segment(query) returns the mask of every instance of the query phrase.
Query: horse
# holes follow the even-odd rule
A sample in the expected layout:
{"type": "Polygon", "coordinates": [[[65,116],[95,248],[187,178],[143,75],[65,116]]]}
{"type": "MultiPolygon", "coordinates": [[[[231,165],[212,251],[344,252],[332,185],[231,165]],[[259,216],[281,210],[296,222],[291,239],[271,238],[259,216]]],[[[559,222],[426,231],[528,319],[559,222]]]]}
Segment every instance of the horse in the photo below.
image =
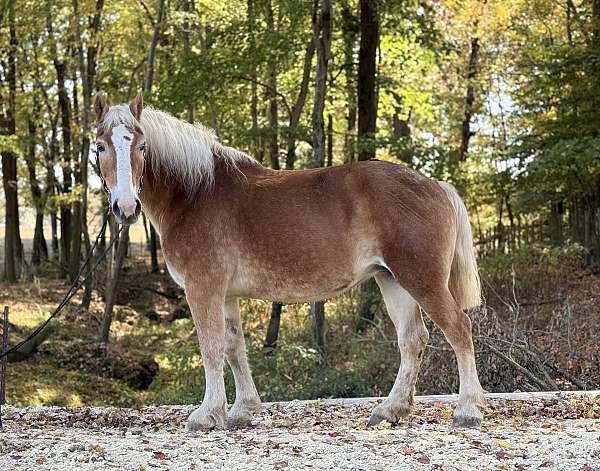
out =
{"type": "Polygon", "coordinates": [[[388,397],[371,411],[369,426],[385,421],[396,423],[411,412],[421,359],[429,337],[422,311],[440,328],[455,352],[460,380],[459,395],[453,418],[454,427],[478,427],[483,419],[484,395],[477,375],[470,317],[464,311],[480,304],[480,283],[467,209],[452,185],[436,181],[402,165],[374,160],[331,167],[292,171],[269,169],[245,153],[222,144],[210,129],[185,122],[168,114],[143,105],[140,94],[129,103],[110,106],[104,93],[95,96],[97,162],[116,222],[132,225],[143,210],[160,236],[165,264],[174,281],[184,289],[199,341],[206,384],[203,402],[187,419],[188,431],[247,427],[262,405],[248,363],[238,301],[240,296],[289,303],[316,301],[333,297],[374,276],[397,333],[401,361],[397,376],[388,397]],[[235,383],[236,399],[228,412],[224,378],[224,360],[230,364],[235,383]]]}

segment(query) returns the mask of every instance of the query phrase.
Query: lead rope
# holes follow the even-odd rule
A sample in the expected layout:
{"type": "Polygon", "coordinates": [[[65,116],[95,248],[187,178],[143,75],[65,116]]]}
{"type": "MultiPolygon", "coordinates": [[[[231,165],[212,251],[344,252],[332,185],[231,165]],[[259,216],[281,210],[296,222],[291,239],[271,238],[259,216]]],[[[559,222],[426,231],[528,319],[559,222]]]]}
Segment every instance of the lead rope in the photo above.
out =
{"type": "Polygon", "coordinates": [[[110,211],[110,207],[106,212],[104,216],[102,225],[98,233],[94,243],[90,248],[82,265],[79,270],[78,274],[60,303],[47,319],[29,334],[26,338],[9,349],[0,354],[1,359],[18,350],[25,344],[37,336],[48,324],[54,318],[62,311],[89,277],[93,274],[113,246],[123,230],[122,224],[109,244],[96,261],[82,278],[85,269],[92,258],[92,254],[98,245],[102,234],[106,228],[110,211]]]}

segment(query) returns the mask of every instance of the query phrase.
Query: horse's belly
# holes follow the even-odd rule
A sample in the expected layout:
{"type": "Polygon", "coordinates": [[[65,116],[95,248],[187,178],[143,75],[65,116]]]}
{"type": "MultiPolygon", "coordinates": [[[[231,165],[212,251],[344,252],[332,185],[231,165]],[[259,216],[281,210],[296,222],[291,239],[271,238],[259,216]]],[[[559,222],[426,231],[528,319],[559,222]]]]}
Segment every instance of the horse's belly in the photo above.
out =
{"type": "Polygon", "coordinates": [[[359,269],[352,264],[345,267],[324,267],[320,270],[310,270],[302,271],[293,266],[272,270],[249,267],[239,267],[230,287],[229,294],[233,296],[261,299],[289,303],[308,302],[332,298],[344,292],[382,270],[382,266],[375,264],[370,264],[359,269]]]}

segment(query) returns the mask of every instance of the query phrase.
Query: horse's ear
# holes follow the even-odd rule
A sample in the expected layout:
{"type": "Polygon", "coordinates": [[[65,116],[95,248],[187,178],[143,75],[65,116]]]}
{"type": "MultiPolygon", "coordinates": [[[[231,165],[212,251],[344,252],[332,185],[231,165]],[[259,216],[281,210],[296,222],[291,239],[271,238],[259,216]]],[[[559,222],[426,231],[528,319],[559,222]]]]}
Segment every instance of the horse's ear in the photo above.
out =
{"type": "Polygon", "coordinates": [[[135,119],[139,121],[142,113],[143,106],[143,102],[142,95],[138,93],[135,97],[130,104],[130,110],[135,119]]]}
{"type": "Polygon", "coordinates": [[[105,94],[99,91],[95,96],[94,101],[94,111],[96,115],[96,121],[97,123],[101,122],[109,108],[110,107],[105,94]]]}

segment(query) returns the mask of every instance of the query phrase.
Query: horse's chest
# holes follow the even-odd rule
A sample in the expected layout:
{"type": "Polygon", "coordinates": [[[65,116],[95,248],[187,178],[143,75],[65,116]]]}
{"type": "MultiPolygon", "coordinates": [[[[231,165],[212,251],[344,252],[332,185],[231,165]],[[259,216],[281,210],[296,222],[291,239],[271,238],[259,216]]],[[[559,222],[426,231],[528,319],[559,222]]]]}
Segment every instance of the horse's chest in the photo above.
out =
{"type": "Polygon", "coordinates": [[[165,262],[169,273],[171,277],[180,287],[185,288],[185,280],[183,274],[179,271],[177,269],[173,264],[172,262],[171,264],[165,255],[165,262]]]}

